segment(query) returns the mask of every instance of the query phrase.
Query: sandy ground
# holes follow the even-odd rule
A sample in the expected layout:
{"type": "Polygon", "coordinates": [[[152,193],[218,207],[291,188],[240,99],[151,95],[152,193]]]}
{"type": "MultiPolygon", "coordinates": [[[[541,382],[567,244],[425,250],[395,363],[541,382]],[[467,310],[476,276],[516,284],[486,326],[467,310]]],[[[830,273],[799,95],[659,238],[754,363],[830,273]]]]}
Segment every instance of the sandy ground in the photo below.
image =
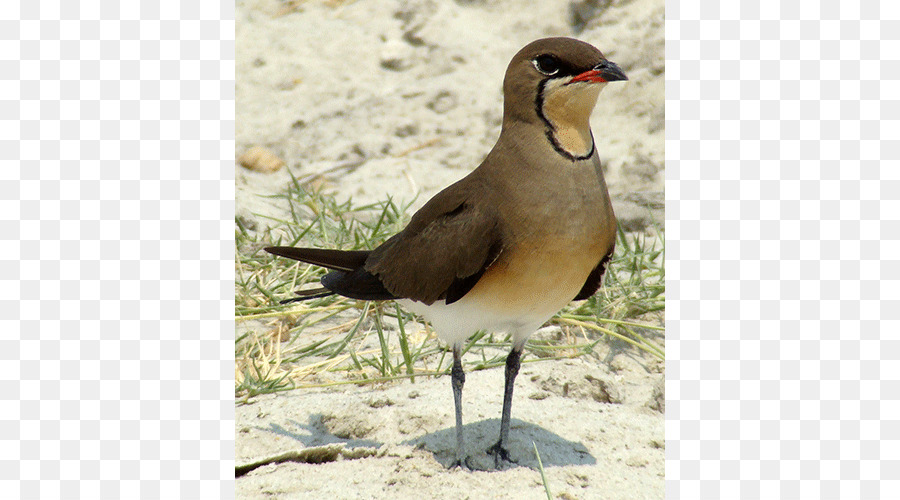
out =
{"type": "MultiPolygon", "coordinates": [[[[291,462],[263,465],[237,479],[237,497],[246,498],[541,498],[544,494],[534,449],[538,449],[552,493],[558,498],[654,499],[663,497],[664,461],[664,422],[659,411],[662,362],[638,363],[630,360],[614,364],[619,371],[581,359],[524,364],[518,376],[512,417],[510,455],[522,466],[500,472],[447,470],[453,458],[455,438],[452,396],[448,377],[381,386],[307,390],[259,397],[253,404],[237,407],[237,464],[245,464],[293,451],[299,452],[291,462]]],[[[484,451],[497,440],[503,387],[502,368],[468,373],[464,394],[464,414],[467,445],[473,467],[490,467],[490,461],[484,451]]]]}
{"type": "MultiPolygon", "coordinates": [[[[297,1],[253,0],[237,3],[237,156],[253,145],[263,145],[288,162],[286,168],[267,174],[236,167],[237,216],[263,227],[267,216],[286,217],[287,207],[280,200],[259,196],[283,191],[291,176],[316,176],[313,181],[326,190],[360,203],[384,200],[389,194],[399,201],[415,199],[414,208],[475,167],[497,139],[502,109],[501,81],[509,59],[522,45],[544,36],[573,36],[596,45],[631,78],[627,83],[607,86],[591,119],[618,218],[627,229],[637,231],[662,222],[664,163],[664,6],[661,0],[552,1],[504,0],[498,2],[417,0],[297,1]]],[[[524,466],[498,472],[446,470],[454,442],[452,397],[448,377],[365,387],[305,390],[259,397],[237,408],[237,463],[251,470],[237,479],[238,498],[542,498],[544,493],[533,450],[537,445],[555,498],[663,498],[664,467],[662,364],[627,350],[613,350],[595,359],[526,363],[517,381],[513,410],[512,455],[524,466]],[[255,467],[253,463],[281,454],[281,462],[255,467]]],[[[503,381],[502,368],[469,373],[464,394],[468,446],[476,458],[497,438],[503,381]]]]}

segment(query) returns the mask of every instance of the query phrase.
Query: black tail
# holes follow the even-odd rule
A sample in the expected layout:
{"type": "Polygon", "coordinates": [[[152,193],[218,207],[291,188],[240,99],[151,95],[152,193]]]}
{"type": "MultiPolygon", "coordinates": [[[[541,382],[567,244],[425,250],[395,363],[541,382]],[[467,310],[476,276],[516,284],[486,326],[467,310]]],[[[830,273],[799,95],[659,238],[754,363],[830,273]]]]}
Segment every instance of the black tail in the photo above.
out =
{"type": "Polygon", "coordinates": [[[281,304],[312,299],[337,294],[351,298],[363,300],[387,300],[397,298],[387,290],[377,276],[373,275],[364,269],[365,262],[371,251],[349,251],[307,248],[285,247],[266,247],[266,252],[333,270],[322,277],[321,282],[324,288],[297,291],[299,297],[283,300],[281,304]]]}

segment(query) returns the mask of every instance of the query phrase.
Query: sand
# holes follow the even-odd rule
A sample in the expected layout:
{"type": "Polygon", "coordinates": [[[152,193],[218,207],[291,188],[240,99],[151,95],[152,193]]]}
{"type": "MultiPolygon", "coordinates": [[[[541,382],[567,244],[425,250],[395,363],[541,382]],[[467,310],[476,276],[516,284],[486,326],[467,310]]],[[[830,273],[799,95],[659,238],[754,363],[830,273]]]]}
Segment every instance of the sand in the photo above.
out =
{"type": "MultiPolygon", "coordinates": [[[[275,173],[255,172],[236,166],[237,216],[264,228],[270,217],[287,217],[284,201],[260,196],[282,192],[291,178],[319,174],[314,182],[337,197],[363,203],[384,200],[389,195],[418,207],[437,191],[474,169],[498,138],[502,107],[501,83],[508,59],[525,44],[543,36],[573,36],[596,45],[630,77],[628,83],[610,84],[601,95],[591,122],[618,217],[627,230],[641,231],[663,223],[664,131],[664,6],[662,0],[594,1],[581,2],[510,0],[496,2],[415,0],[297,1],[238,1],[236,12],[237,125],[236,158],[254,145],[264,146],[287,163],[275,173]]],[[[628,349],[606,347],[609,351],[574,360],[525,363],[517,381],[510,450],[522,466],[498,472],[446,470],[454,443],[453,408],[449,377],[368,386],[297,390],[258,397],[237,408],[237,464],[253,469],[236,479],[238,498],[544,498],[534,447],[539,451],[555,498],[660,498],[664,496],[663,363],[628,349]],[[281,454],[282,462],[253,467],[281,454]]],[[[502,368],[469,373],[465,389],[464,415],[470,451],[477,457],[496,440],[502,396],[502,368]]]]}

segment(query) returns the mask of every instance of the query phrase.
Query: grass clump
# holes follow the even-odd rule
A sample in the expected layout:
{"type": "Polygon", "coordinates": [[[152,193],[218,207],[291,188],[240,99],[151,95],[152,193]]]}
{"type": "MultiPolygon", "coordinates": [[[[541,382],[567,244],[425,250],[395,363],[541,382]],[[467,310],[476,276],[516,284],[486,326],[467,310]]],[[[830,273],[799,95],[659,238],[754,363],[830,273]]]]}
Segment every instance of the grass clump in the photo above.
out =
{"type": "MultiPolygon", "coordinates": [[[[296,388],[326,386],[353,383],[373,383],[447,374],[452,359],[448,350],[423,323],[391,302],[365,302],[332,296],[283,305],[278,301],[294,296],[295,289],[316,287],[324,269],[267,254],[262,248],[274,245],[370,250],[403,228],[410,218],[409,205],[398,206],[391,200],[359,206],[307,189],[295,178],[285,194],[273,196],[287,202],[289,215],[284,220],[271,218],[269,227],[257,231],[252,221],[236,218],[236,251],[235,316],[237,327],[235,347],[236,396],[242,398],[296,388]]],[[[661,318],[664,310],[664,245],[661,230],[656,238],[619,232],[616,251],[602,289],[587,301],[571,304],[549,322],[564,331],[564,338],[551,341],[531,339],[525,348],[533,354],[526,362],[590,355],[599,342],[613,337],[624,343],[623,348],[636,348],[663,359],[661,318]]],[[[502,366],[511,345],[507,337],[481,331],[470,340],[464,360],[466,371],[502,366]]]]}

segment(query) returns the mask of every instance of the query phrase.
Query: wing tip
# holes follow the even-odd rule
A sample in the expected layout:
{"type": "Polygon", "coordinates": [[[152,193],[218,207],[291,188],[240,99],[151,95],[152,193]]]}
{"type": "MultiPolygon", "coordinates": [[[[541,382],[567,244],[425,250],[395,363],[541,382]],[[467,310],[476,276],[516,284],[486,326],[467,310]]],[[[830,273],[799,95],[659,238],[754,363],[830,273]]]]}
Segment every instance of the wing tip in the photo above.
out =
{"type": "Polygon", "coordinates": [[[269,253],[275,255],[286,257],[284,254],[286,249],[292,248],[293,247],[273,246],[265,247],[264,246],[264,250],[269,253]]]}
{"type": "Polygon", "coordinates": [[[303,301],[327,297],[335,294],[335,292],[323,287],[304,290],[298,290],[294,292],[298,297],[291,298],[279,301],[282,305],[290,303],[303,301]]]}

